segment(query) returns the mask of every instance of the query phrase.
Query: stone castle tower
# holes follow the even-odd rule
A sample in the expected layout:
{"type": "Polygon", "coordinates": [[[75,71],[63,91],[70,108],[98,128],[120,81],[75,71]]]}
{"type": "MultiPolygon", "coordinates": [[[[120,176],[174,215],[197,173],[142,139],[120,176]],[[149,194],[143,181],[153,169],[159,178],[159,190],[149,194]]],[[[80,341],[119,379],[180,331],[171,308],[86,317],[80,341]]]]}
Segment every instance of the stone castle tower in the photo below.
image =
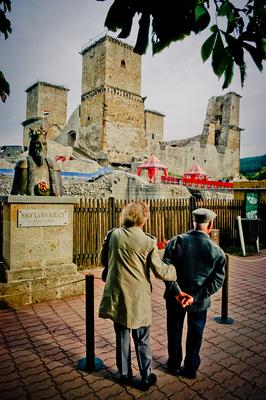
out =
{"type": "Polygon", "coordinates": [[[159,112],[145,109],[145,98],[141,96],[141,57],[133,52],[133,47],[110,36],[105,35],[88,44],[81,50],[82,60],[82,87],[81,102],[66,123],[66,109],[67,89],[61,86],[52,85],[44,82],[39,82],[27,89],[27,118],[24,124],[24,140],[26,144],[26,130],[34,124],[36,117],[42,118],[42,110],[49,111],[47,122],[49,126],[49,137],[59,143],[73,147],[77,154],[85,155],[99,161],[104,159],[113,166],[121,165],[132,166],[132,162],[143,160],[154,153],[168,167],[169,173],[181,175],[195,163],[199,164],[212,179],[233,178],[239,176],[240,150],[239,108],[240,96],[232,92],[225,95],[211,98],[208,105],[202,133],[196,136],[180,140],[163,141],[163,133],[164,115],[159,112]]]}
{"type": "Polygon", "coordinates": [[[37,81],[26,89],[27,96],[26,113],[26,119],[22,124],[24,128],[23,131],[23,146],[28,148],[29,141],[29,137],[28,133],[30,128],[35,129],[41,124],[45,124],[48,129],[48,138],[54,141],[59,134],[66,123],[67,117],[67,96],[69,89],[63,86],[41,81],[37,81]]]}
{"type": "Polygon", "coordinates": [[[79,145],[86,153],[87,149],[108,154],[108,160],[112,163],[130,163],[133,155],[143,156],[143,151],[147,146],[147,139],[144,134],[144,100],[141,96],[141,57],[132,51],[132,47],[109,36],[104,36],[98,41],[87,46],[81,51],[82,59],[82,91],[80,113],[80,128],[79,145]]]}

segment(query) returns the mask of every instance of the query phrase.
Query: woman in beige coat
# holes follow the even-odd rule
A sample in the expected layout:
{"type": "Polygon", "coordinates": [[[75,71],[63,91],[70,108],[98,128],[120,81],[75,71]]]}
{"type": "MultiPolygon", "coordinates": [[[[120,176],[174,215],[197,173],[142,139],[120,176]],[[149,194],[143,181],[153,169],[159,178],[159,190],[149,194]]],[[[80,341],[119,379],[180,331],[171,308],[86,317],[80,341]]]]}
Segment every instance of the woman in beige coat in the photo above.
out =
{"type": "Polygon", "coordinates": [[[103,318],[108,318],[113,321],[116,335],[116,360],[118,369],[121,375],[121,382],[128,383],[132,378],[130,336],[132,332],[140,373],[142,378],[141,387],[145,391],[156,382],[156,375],[151,372],[151,364],[152,360],[149,337],[149,327],[151,323],[151,290],[150,273],[151,269],[157,278],[169,281],[175,281],[176,273],[173,265],[167,265],[162,262],[157,250],[156,239],[152,236],[143,232],[143,227],[149,216],[149,207],[143,202],[136,201],[127,205],[122,212],[123,226],[109,232],[104,241],[101,253],[101,262],[105,268],[106,282],[100,307],[99,316],[103,318]]]}

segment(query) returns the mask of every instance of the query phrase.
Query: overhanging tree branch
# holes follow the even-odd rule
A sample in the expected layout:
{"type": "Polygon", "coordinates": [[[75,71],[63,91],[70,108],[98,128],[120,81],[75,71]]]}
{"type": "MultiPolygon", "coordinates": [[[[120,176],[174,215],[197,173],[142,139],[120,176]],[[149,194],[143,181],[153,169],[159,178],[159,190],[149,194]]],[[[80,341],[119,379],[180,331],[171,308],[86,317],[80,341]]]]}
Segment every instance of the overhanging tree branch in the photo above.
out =
{"type": "MultiPolygon", "coordinates": [[[[0,0],[0,35],[4,35],[4,38],[7,39],[9,35],[12,31],[11,24],[10,20],[6,17],[6,13],[11,11],[11,0],[0,0]]],[[[6,79],[2,71],[0,71],[0,96],[2,101],[5,102],[7,97],[10,93],[10,89],[9,84],[6,79]]]]}
{"type": "Polygon", "coordinates": [[[246,75],[245,51],[249,53],[258,69],[262,71],[263,67],[262,63],[266,58],[266,0],[247,0],[243,7],[236,7],[230,0],[181,0],[168,2],[160,0],[156,1],[150,0],[114,0],[106,16],[105,25],[108,29],[115,32],[120,29],[119,37],[127,38],[130,34],[133,20],[135,15],[139,15],[139,31],[134,51],[140,55],[145,54],[149,42],[152,47],[153,54],[157,53],[169,46],[172,42],[184,39],[193,33],[197,34],[207,29],[213,17],[215,18],[215,23],[211,28],[211,36],[202,44],[201,52],[203,63],[212,55],[212,71],[220,78],[223,74],[224,80],[223,89],[227,88],[232,81],[235,64],[239,69],[242,87],[243,87],[246,75]],[[226,21],[226,31],[220,28],[226,21]]]}

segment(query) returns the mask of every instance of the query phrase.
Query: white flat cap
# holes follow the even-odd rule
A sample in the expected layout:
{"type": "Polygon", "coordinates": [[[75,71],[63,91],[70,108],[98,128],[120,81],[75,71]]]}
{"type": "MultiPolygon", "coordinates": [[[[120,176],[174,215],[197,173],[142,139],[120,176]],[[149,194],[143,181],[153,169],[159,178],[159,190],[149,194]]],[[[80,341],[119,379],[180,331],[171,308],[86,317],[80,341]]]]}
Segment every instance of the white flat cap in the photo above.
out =
{"type": "Polygon", "coordinates": [[[202,208],[198,208],[192,212],[193,217],[193,221],[200,224],[209,222],[215,219],[217,215],[212,211],[208,209],[202,208]]]}

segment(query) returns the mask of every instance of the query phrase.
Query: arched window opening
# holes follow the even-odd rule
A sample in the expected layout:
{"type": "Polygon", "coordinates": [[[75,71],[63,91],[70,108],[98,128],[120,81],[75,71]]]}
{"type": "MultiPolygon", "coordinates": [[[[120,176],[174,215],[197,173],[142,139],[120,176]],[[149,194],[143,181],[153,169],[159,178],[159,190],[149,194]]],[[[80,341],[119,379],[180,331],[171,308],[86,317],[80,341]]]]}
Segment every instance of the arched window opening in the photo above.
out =
{"type": "Polygon", "coordinates": [[[74,131],[70,131],[68,134],[68,145],[74,147],[76,139],[76,132],[74,131]]]}
{"type": "Polygon", "coordinates": [[[216,130],[215,133],[215,146],[218,146],[220,143],[220,138],[221,132],[220,130],[216,130]]]}
{"type": "Polygon", "coordinates": [[[127,67],[126,66],[125,60],[121,60],[121,67],[123,68],[127,67]]]}

